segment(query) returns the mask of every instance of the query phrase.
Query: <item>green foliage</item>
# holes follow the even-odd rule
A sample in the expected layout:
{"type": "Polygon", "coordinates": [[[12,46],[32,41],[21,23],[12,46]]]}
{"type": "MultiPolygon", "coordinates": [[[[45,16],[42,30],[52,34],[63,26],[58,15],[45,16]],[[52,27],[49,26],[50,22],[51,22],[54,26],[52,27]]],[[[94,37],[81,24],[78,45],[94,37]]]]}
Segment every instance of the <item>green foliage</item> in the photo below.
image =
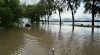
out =
{"type": "Polygon", "coordinates": [[[70,10],[72,10],[74,13],[75,15],[76,11],[80,5],[81,0],[61,0],[65,3],[67,3],[66,7],[67,5],[67,11],[70,10]]]}
{"type": "Polygon", "coordinates": [[[53,11],[56,10],[55,5],[56,7],[54,0],[39,0],[41,1],[37,4],[33,5],[27,5],[27,6],[24,4],[20,5],[20,1],[18,0],[0,0],[0,21],[1,21],[0,25],[3,26],[7,27],[10,26],[15,22],[19,22],[19,18],[24,16],[27,17],[31,18],[32,23],[34,21],[32,20],[40,22],[38,21],[40,21],[40,17],[42,17],[46,15],[51,16],[53,11]]]}
{"type": "Polygon", "coordinates": [[[23,12],[23,10],[21,5],[19,5],[19,0],[0,0],[0,18],[1,16],[0,22],[1,20],[0,26],[7,28],[13,25],[14,22],[18,21],[21,16],[22,18],[23,12]]]}
{"type": "Polygon", "coordinates": [[[100,0],[95,0],[94,5],[94,6],[92,6],[93,4],[92,5],[93,1],[94,0],[83,0],[83,1],[85,4],[84,8],[85,7],[84,13],[90,13],[91,14],[92,12],[92,8],[94,7],[94,16],[98,16],[99,18],[100,14],[100,0]]]}
{"type": "Polygon", "coordinates": [[[100,0],[83,0],[85,4],[84,8],[85,6],[85,10],[84,13],[88,13],[92,14],[92,26],[96,25],[94,23],[94,21],[96,16],[100,17],[100,0]]]}
{"type": "Polygon", "coordinates": [[[0,0],[0,6],[3,6],[4,4],[4,0],[0,0]]]}
{"type": "Polygon", "coordinates": [[[54,11],[54,0],[40,0],[40,2],[38,4],[34,5],[30,5],[26,6],[25,12],[25,16],[30,18],[34,20],[35,21],[39,21],[40,19],[40,17],[42,17],[46,15],[52,16],[50,15],[52,15],[52,11],[54,11]]]}
{"type": "Polygon", "coordinates": [[[8,7],[4,8],[0,8],[0,11],[1,15],[0,13],[1,21],[1,26],[6,28],[12,25],[12,13],[10,8],[8,7]]]}
{"type": "MultiPolygon", "coordinates": [[[[51,16],[54,11],[57,10],[59,11],[59,13],[63,12],[63,10],[66,6],[68,9],[69,10],[71,10],[73,14],[73,18],[76,11],[80,5],[80,1],[82,0],[40,0],[40,2],[39,3],[34,5],[30,5],[22,4],[20,6],[20,1],[18,0],[0,0],[0,21],[2,21],[1,25],[4,26],[9,26],[13,24],[13,22],[19,22],[19,18],[22,17],[27,17],[31,19],[31,22],[38,21],[39,22],[40,21],[40,17],[49,16],[47,17],[51,16]]],[[[92,9],[91,6],[85,6],[87,11],[88,10],[91,10],[92,9]],[[90,9],[87,8],[88,7],[90,7],[90,9]]],[[[95,12],[99,14],[100,12],[95,12]]],[[[100,10],[98,9],[97,9],[98,11],[100,10]]],[[[95,7],[98,8],[100,7],[95,7]]],[[[86,0],[88,1],[90,0],[86,0]]]]}
{"type": "Polygon", "coordinates": [[[82,0],[61,0],[65,3],[67,3],[67,11],[70,10],[71,10],[73,23],[72,23],[74,26],[75,18],[74,20],[74,15],[76,12],[76,11],[80,5],[80,1],[82,0]]]}

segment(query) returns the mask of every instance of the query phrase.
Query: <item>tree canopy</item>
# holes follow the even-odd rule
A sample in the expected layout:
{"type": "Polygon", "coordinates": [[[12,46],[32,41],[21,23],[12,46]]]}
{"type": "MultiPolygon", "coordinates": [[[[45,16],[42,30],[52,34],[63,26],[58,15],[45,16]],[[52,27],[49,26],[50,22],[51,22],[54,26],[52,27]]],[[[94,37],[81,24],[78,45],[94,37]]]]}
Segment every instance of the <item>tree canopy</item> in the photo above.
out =
{"type": "Polygon", "coordinates": [[[0,26],[2,26],[6,28],[10,27],[11,25],[12,27],[12,23],[16,21],[18,18],[22,16],[22,10],[19,4],[20,1],[18,0],[0,0],[0,18],[1,16],[0,22],[1,20],[0,26]]]}

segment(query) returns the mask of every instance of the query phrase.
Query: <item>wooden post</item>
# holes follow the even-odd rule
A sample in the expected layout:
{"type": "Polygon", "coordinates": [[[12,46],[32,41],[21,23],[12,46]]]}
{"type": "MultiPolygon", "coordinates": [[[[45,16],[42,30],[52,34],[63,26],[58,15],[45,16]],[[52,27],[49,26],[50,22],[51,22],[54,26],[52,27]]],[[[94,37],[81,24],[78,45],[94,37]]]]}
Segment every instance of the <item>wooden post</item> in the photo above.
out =
{"type": "Polygon", "coordinates": [[[52,55],[54,55],[54,48],[52,48],[51,51],[52,51],[52,55]]]}

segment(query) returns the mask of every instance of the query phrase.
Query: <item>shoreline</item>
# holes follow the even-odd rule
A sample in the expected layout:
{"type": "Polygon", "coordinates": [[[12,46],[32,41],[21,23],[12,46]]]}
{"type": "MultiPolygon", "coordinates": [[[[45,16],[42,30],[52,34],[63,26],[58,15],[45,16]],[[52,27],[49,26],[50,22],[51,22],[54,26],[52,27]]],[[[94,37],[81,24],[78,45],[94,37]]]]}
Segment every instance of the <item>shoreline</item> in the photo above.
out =
{"type": "Polygon", "coordinates": [[[100,28],[100,26],[96,25],[95,26],[89,25],[75,25],[73,26],[84,27],[89,27],[100,28]]]}

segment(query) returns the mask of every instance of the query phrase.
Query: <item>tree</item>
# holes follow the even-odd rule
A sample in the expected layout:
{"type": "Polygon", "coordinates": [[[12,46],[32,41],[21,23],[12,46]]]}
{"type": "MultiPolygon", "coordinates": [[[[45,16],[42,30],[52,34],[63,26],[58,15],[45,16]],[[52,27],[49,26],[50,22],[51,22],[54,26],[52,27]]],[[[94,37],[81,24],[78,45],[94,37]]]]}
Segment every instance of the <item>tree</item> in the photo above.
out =
{"type": "Polygon", "coordinates": [[[92,14],[92,26],[94,26],[94,20],[96,19],[94,19],[97,15],[99,18],[100,14],[100,5],[99,7],[100,3],[100,0],[83,0],[84,4],[85,2],[85,7],[84,5],[85,9],[84,13],[88,13],[92,14]]]}
{"type": "Polygon", "coordinates": [[[76,11],[80,5],[80,1],[82,0],[61,0],[65,3],[67,3],[67,10],[71,10],[73,23],[72,24],[74,27],[74,22],[75,20],[74,15],[76,12],[76,11]]]}
{"type": "Polygon", "coordinates": [[[22,17],[23,13],[23,10],[21,4],[20,6],[20,1],[18,0],[9,0],[9,6],[12,11],[13,15],[13,21],[17,22],[16,21],[18,22],[18,27],[19,25],[19,18],[22,17]],[[13,4],[13,5],[12,6],[12,4],[13,4]]]}
{"type": "Polygon", "coordinates": [[[31,18],[31,25],[33,23],[33,19],[34,13],[33,15],[34,10],[33,12],[34,8],[34,6],[30,5],[26,6],[25,10],[26,8],[25,12],[25,16],[31,18]]]}
{"type": "Polygon", "coordinates": [[[0,7],[4,5],[4,0],[0,0],[0,7]]]}
{"type": "MultiPolygon", "coordinates": [[[[55,9],[55,5],[54,2],[55,4],[54,0],[40,0],[39,5],[41,5],[41,9],[42,7],[41,11],[43,12],[39,12],[43,14],[41,15],[44,16],[48,16],[48,19],[47,17],[48,21],[48,25],[49,23],[49,18],[52,14],[52,13],[55,9]]],[[[45,23],[46,21],[46,17],[45,18],[45,23]]]]}
{"type": "Polygon", "coordinates": [[[5,28],[7,28],[11,26],[13,21],[12,20],[12,13],[10,8],[9,7],[7,8],[0,8],[0,11],[1,15],[0,13],[1,21],[1,26],[5,28]]]}
{"type": "Polygon", "coordinates": [[[0,13],[1,21],[1,26],[5,27],[6,28],[7,28],[13,25],[13,23],[17,21],[18,20],[19,22],[19,19],[22,15],[22,10],[20,5],[19,0],[0,0],[0,4],[1,3],[0,6],[0,11],[1,15],[0,13]],[[1,1],[2,1],[3,2],[1,2],[1,1]]]}
{"type": "Polygon", "coordinates": [[[49,18],[52,14],[52,10],[53,12],[55,8],[55,4],[54,0],[46,0],[47,2],[46,1],[47,5],[46,8],[48,19],[48,25],[49,23],[49,18]]]}
{"type": "Polygon", "coordinates": [[[63,1],[57,0],[55,1],[56,9],[58,10],[59,14],[60,24],[60,28],[61,26],[61,14],[63,11],[63,6],[64,6],[62,2],[63,1]]]}

